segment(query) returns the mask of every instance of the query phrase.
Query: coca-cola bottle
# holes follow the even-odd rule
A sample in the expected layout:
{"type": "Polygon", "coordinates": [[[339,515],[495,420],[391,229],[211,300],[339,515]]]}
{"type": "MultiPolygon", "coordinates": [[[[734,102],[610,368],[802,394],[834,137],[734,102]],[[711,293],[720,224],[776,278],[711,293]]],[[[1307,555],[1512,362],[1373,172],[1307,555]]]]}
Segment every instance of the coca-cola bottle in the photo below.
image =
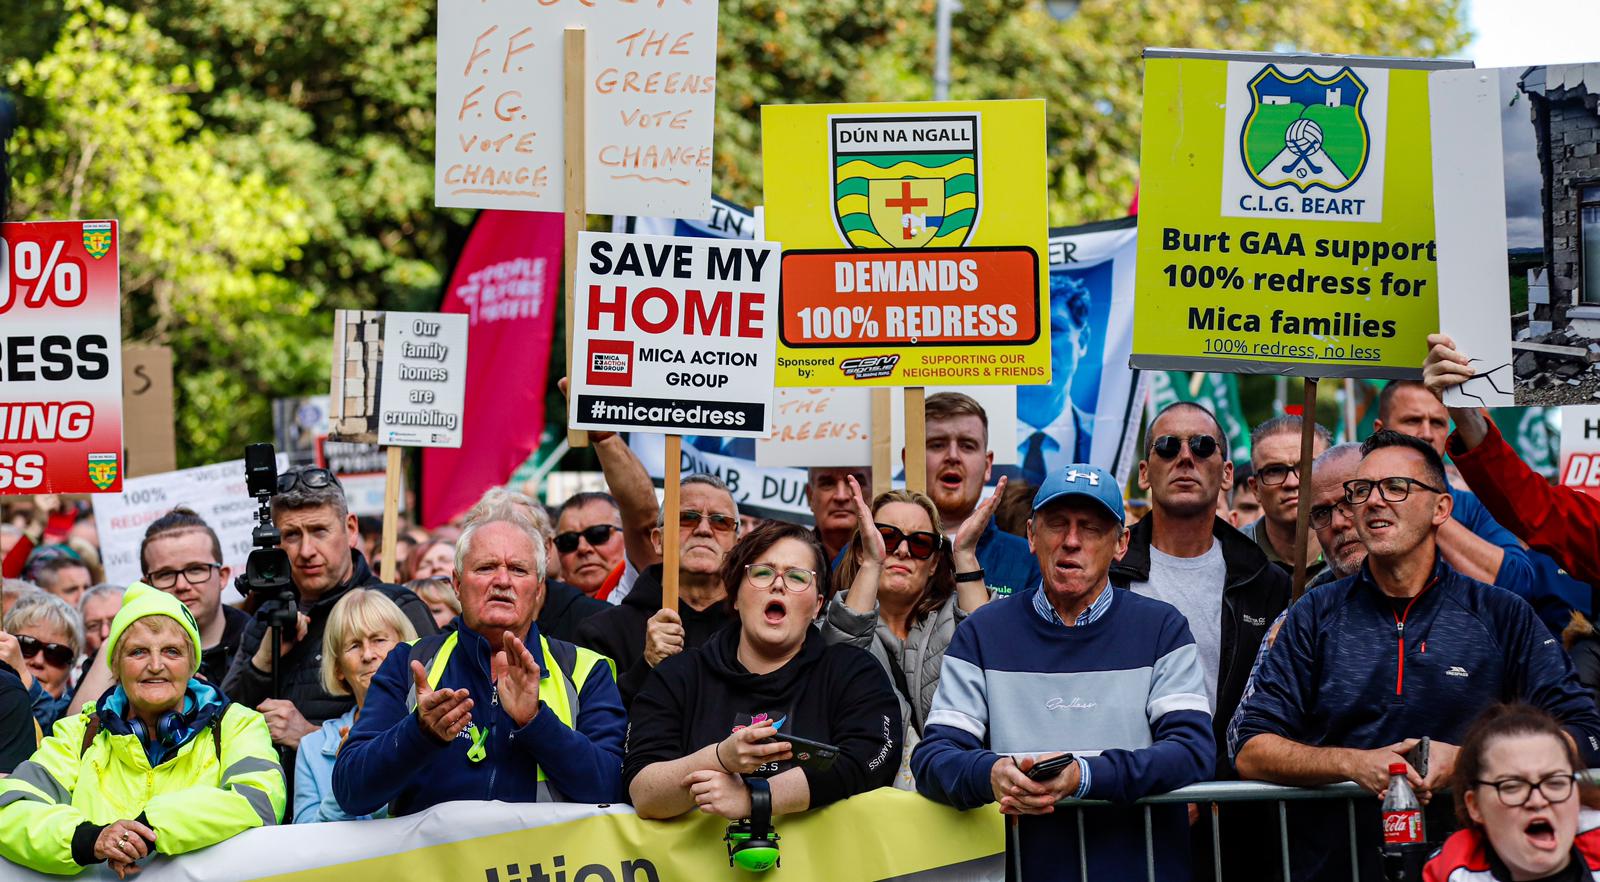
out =
{"type": "Polygon", "coordinates": [[[1388,769],[1391,778],[1382,807],[1384,838],[1382,850],[1385,878],[1394,882],[1415,882],[1422,879],[1422,872],[1428,853],[1422,807],[1406,776],[1407,765],[1402,762],[1391,764],[1388,769]]]}

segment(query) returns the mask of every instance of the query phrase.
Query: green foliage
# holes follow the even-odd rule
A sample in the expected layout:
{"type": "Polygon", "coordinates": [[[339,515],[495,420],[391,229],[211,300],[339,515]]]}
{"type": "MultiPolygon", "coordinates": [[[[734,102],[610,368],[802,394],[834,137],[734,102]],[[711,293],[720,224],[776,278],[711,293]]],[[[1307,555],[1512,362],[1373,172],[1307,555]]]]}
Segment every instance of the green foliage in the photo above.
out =
{"type": "MultiPolygon", "coordinates": [[[[435,0],[0,0],[0,54],[15,61],[2,76],[19,103],[23,127],[14,138],[16,219],[114,217],[122,220],[126,337],[173,346],[178,376],[179,458],[184,466],[238,456],[241,444],[269,436],[271,398],[324,389],[333,307],[432,309],[470,215],[432,207],[435,0]]],[[[1121,216],[1133,194],[1137,172],[1141,53],[1145,45],[1444,56],[1466,44],[1461,0],[1141,0],[1087,0],[1071,21],[1055,22],[1037,0],[966,0],[954,23],[951,96],[960,99],[1038,97],[1049,102],[1050,221],[1058,224],[1121,216]]],[[[760,201],[760,108],[762,104],[929,99],[932,94],[934,0],[721,0],[715,187],[719,194],[750,205],[760,201]]]]}

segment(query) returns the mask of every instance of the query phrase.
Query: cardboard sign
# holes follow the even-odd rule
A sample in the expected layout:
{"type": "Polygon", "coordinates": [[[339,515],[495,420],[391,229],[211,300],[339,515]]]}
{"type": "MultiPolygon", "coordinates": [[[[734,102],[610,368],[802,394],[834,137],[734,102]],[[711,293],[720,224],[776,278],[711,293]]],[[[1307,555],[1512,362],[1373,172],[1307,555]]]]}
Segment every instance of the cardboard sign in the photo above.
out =
{"type": "Polygon", "coordinates": [[[701,219],[709,217],[718,7],[716,0],[674,0],[670,3],[638,3],[633,0],[440,0],[438,14],[436,173],[437,206],[552,212],[564,211],[563,30],[574,25],[587,28],[586,113],[586,194],[588,211],[603,214],[634,214],[701,219]]]}
{"type": "Polygon", "coordinates": [[[469,318],[463,314],[421,313],[339,310],[336,315],[334,352],[329,419],[333,440],[389,446],[436,447],[461,447],[469,318]]]}
{"type": "Polygon", "coordinates": [[[1560,472],[1560,484],[1591,495],[1600,496],[1600,407],[1568,407],[1561,410],[1560,472]]]}
{"type": "MultiPolygon", "coordinates": [[[[812,526],[814,518],[804,495],[807,473],[802,468],[762,466],[752,459],[752,440],[703,437],[686,437],[680,447],[680,476],[701,473],[715,475],[726,483],[742,514],[749,514],[812,526]]],[[[666,443],[662,435],[636,431],[628,436],[629,444],[655,485],[659,488],[664,483],[666,443]]]]}
{"type": "Polygon", "coordinates": [[[123,395],[125,407],[124,439],[126,447],[126,471],[128,478],[176,470],[175,441],[175,412],[171,349],[161,346],[123,346],[123,395]]]}
{"type": "MultiPolygon", "coordinates": [[[[864,465],[871,463],[871,391],[847,388],[821,389],[781,388],[776,390],[772,436],[756,441],[756,462],[762,466],[819,466],[864,465]]],[[[1003,441],[1018,436],[1018,390],[1014,387],[990,386],[954,387],[927,387],[928,396],[941,392],[959,392],[973,397],[985,410],[995,465],[1017,464],[1018,448],[1003,441]]],[[[891,398],[892,451],[897,474],[900,470],[900,455],[905,443],[904,396],[896,392],[891,398]]]]}
{"type": "Polygon", "coordinates": [[[1132,365],[1137,368],[1351,377],[1417,377],[1426,351],[1425,337],[1436,329],[1438,289],[1428,117],[1428,71],[1463,63],[1409,60],[1152,50],[1146,53],[1140,220],[1132,365]]]}
{"type": "Polygon", "coordinates": [[[584,429],[761,438],[770,432],[773,391],[773,351],[778,282],[778,244],[771,242],[584,232],[579,239],[572,387],[569,425],[584,429]]]}
{"type": "Polygon", "coordinates": [[[1439,325],[1473,361],[1479,375],[1451,391],[1446,403],[1466,407],[1593,405],[1600,396],[1600,230],[1600,185],[1595,152],[1600,149],[1600,119],[1591,96],[1600,88],[1600,64],[1578,64],[1441,72],[1430,75],[1441,284],[1439,325]]]}
{"type": "Polygon", "coordinates": [[[1045,253],[1046,211],[1045,117],[1042,100],[887,104],[763,106],[766,232],[784,243],[782,321],[779,337],[778,385],[799,387],[1035,384],[1050,381],[1045,253]]]}
{"type": "MultiPolygon", "coordinates": [[[[277,450],[291,466],[314,465],[327,468],[335,474],[344,488],[349,511],[358,515],[383,515],[386,478],[386,454],[378,445],[329,440],[328,395],[275,399],[273,410],[277,450]]],[[[406,494],[400,494],[400,509],[405,510],[406,494]]]]}
{"type": "MultiPolygon", "coordinates": [[[[107,581],[124,586],[143,577],[138,551],[148,525],[178,506],[187,507],[199,514],[217,534],[223,549],[223,563],[240,574],[252,547],[252,531],[256,523],[257,503],[248,493],[243,459],[177,471],[126,479],[120,492],[95,495],[92,500],[107,581]]],[[[280,454],[277,461],[280,472],[288,467],[288,459],[280,454]]],[[[225,587],[225,597],[237,598],[230,584],[225,587]]]]}
{"type": "Polygon", "coordinates": [[[0,494],[116,492],[122,487],[123,467],[119,244],[117,221],[63,221],[0,224],[0,389],[0,494]]]}

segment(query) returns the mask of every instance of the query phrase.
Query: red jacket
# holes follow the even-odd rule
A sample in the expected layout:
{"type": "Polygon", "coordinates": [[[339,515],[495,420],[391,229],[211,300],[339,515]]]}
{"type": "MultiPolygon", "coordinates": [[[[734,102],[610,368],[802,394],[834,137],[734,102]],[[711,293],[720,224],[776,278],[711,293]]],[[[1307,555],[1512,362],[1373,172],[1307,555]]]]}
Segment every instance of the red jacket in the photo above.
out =
{"type": "Polygon", "coordinates": [[[1490,420],[1487,435],[1477,447],[1467,451],[1458,431],[1451,434],[1448,444],[1450,455],[1467,483],[1495,519],[1532,548],[1550,556],[1576,580],[1600,585],[1600,499],[1564,486],[1554,486],[1524,463],[1490,420]]]}
{"type": "MultiPolygon", "coordinates": [[[[1451,835],[1437,854],[1430,859],[1423,871],[1423,882],[1507,882],[1491,872],[1485,845],[1485,837],[1481,829],[1462,829],[1451,835]]],[[[1600,828],[1600,812],[1585,809],[1580,811],[1574,846],[1593,878],[1600,881],[1600,828]]]]}

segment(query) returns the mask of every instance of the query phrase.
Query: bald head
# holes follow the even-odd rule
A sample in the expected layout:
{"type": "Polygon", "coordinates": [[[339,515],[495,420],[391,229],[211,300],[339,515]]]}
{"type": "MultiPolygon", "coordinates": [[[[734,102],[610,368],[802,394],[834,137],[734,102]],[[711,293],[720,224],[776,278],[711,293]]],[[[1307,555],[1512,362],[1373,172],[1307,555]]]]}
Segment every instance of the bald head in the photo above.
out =
{"type": "Polygon", "coordinates": [[[1314,460],[1312,480],[1312,526],[1324,556],[1335,576],[1342,578],[1357,572],[1366,556],[1366,550],[1355,530],[1351,509],[1343,502],[1344,494],[1343,483],[1354,478],[1362,458],[1361,444],[1347,443],[1330,448],[1314,460]]]}

